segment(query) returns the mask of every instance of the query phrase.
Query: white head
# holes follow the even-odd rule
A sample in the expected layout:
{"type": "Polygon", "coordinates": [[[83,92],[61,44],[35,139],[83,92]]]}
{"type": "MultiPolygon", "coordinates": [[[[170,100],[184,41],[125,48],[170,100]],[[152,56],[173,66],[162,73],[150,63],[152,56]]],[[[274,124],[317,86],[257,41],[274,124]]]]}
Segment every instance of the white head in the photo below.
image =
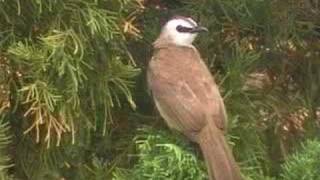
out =
{"type": "Polygon", "coordinates": [[[199,26],[198,25],[193,19],[187,17],[177,16],[167,22],[164,26],[161,33],[160,37],[165,38],[175,44],[181,46],[192,46],[192,43],[196,37],[198,33],[204,31],[208,31],[207,28],[199,26]]]}

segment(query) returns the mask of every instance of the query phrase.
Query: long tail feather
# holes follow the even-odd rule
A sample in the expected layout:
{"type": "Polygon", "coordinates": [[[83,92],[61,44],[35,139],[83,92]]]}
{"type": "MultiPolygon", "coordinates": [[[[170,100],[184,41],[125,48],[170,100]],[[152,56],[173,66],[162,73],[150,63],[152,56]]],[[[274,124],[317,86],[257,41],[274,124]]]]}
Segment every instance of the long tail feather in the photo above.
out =
{"type": "Polygon", "coordinates": [[[200,146],[206,162],[208,170],[210,180],[241,180],[240,170],[236,163],[223,134],[215,125],[208,126],[204,129],[202,131],[198,137],[198,142],[200,146]]]}

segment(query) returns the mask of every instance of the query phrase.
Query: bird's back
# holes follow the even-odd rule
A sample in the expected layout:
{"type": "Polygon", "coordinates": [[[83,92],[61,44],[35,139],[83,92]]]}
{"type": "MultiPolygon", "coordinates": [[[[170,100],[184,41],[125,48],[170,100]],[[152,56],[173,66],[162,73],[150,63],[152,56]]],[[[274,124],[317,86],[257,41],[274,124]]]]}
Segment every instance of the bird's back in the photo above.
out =
{"type": "Polygon", "coordinates": [[[189,105],[184,112],[185,114],[179,116],[192,116],[190,121],[196,121],[191,125],[198,124],[194,127],[190,129],[202,129],[201,125],[205,125],[209,118],[213,122],[217,124],[219,128],[224,128],[225,120],[226,118],[225,111],[222,99],[218,89],[210,72],[202,60],[197,50],[193,47],[187,47],[170,45],[169,45],[156,49],[153,57],[149,64],[148,75],[149,86],[155,98],[171,98],[180,101],[181,105],[189,105]]]}

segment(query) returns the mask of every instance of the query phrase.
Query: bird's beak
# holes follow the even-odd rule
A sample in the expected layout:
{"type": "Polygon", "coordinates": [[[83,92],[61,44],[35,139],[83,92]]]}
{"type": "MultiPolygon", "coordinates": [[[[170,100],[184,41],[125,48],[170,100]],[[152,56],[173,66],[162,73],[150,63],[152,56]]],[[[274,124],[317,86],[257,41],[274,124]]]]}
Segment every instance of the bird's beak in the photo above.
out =
{"type": "Polygon", "coordinates": [[[198,27],[194,27],[191,31],[191,33],[195,33],[204,32],[208,32],[208,29],[206,27],[200,26],[196,26],[198,27]]]}

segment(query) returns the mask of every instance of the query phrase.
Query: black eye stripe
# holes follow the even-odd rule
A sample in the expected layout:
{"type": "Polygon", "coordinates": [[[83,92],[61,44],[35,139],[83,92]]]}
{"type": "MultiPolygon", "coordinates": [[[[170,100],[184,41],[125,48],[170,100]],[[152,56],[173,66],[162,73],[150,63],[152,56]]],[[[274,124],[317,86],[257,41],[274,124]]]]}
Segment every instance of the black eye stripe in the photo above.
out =
{"type": "Polygon", "coordinates": [[[193,29],[193,28],[181,26],[182,25],[178,25],[176,28],[177,31],[183,33],[191,32],[193,29]]]}

